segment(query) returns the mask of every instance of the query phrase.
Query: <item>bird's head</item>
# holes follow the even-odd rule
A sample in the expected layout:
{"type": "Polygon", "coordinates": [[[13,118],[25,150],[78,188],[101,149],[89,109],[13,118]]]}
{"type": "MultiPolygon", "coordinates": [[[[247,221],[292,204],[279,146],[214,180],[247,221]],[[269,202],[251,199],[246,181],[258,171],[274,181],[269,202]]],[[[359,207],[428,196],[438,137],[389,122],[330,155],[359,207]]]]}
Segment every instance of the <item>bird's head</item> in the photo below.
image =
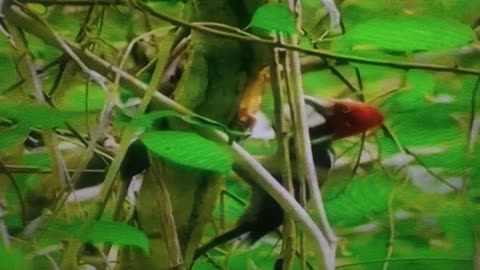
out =
{"type": "Polygon", "coordinates": [[[367,131],[380,127],[384,121],[384,116],[376,107],[362,102],[347,100],[333,100],[330,107],[327,110],[329,111],[325,114],[326,124],[333,134],[334,139],[339,139],[360,134],[367,131]]]}
{"type": "Polygon", "coordinates": [[[374,106],[358,101],[348,100],[344,99],[340,100],[328,100],[328,101],[306,96],[305,100],[307,107],[307,115],[309,126],[313,139],[327,136],[333,139],[340,139],[361,134],[362,133],[377,128],[382,125],[384,118],[383,114],[374,106]]]}

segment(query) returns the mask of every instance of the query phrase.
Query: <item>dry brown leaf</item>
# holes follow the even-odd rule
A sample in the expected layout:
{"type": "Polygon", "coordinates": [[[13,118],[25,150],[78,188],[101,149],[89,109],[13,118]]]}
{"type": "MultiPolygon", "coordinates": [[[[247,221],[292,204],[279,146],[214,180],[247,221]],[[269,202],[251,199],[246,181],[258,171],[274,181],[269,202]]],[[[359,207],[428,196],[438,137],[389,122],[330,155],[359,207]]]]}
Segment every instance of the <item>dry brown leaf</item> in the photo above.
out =
{"type": "Polygon", "coordinates": [[[263,95],[270,78],[269,67],[267,66],[259,71],[256,77],[252,79],[248,82],[245,90],[240,102],[238,113],[238,120],[242,126],[246,128],[252,128],[255,122],[255,115],[260,109],[261,104],[263,95]]]}

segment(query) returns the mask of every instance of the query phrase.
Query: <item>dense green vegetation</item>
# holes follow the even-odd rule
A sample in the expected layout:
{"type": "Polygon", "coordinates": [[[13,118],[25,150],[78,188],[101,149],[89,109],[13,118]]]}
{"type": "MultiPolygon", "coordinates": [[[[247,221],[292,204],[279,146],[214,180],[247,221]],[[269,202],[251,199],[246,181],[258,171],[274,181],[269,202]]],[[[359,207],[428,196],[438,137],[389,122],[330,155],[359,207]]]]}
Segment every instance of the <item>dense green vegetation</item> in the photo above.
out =
{"type": "MultiPolygon", "coordinates": [[[[399,1],[334,0],[341,17],[338,25],[330,1],[198,0],[125,1],[121,0],[23,0],[15,2],[5,0],[1,8],[0,79],[0,269],[79,269],[88,265],[101,269],[188,269],[192,265],[193,269],[273,269],[278,257],[294,259],[283,269],[323,269],[334,258],[335,269],[478,269],[480,257],[480,138],[480,2],[467,0],[434,0],[399,1]],[[289,239],[273,232],[253,245],[227,243],[192,263],[193,252],[204,242],[234,226],[250,203],[252,181],[272,192],[277,192],[263,179],[241,179],[236,173],[256,171],[247,158],[271,155],[283,147],[276,139],[251,139],[244,123],[238,120],[239,105],[248,86],[258,82],[256,95],[263,96],[260,108],[272,122],[282,118],[276,97],[282,88],[324,99],[353,99],[372,104],[382,111],[386,120],[381,129],[333,142],[336,163],[322,189],[322,208],[309,201],[306,208],[317,225],[326,222],[317,215],[324,209],[338,240],[335,259],[328,245],[321,245],[306,227],[310,219],[294,211],[287,195],[281,203],[296,223],[290,230],[294,248],[282,247],[289,239]],[[270,66],[270,84],[256,81],[262,68],[270,66]],[[298,2],[295,15],[287,6],[298,2]],[[295,73],[296,59],[301,66],[301,74],[295,73]],[[145,170],[143,177],[130,178],[145,170]]],[[[300,122],[286,133],[302,134],[300,122]]],[[[317,231],[328,237],[328,227],[317,231]]]]}

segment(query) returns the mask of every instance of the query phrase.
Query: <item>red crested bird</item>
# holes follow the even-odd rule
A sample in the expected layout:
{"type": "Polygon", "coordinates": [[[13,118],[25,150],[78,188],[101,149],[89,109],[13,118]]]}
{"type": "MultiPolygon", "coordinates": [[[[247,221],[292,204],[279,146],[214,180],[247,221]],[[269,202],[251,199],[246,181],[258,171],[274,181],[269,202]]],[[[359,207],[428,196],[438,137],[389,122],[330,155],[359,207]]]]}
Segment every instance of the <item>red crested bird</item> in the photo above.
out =
{"type": "MultiPolygon", "coordinates": [[[[314,165],[318,171],[328,171],[333,165],[333,156],[330,150],[332,141],[361,134],[381,126],[384,120],[383,114],[378,109],[371,105],[357,101],[347,100],[340,100],[322,101],[312,97],[306,96],[305,101],[310,138],[314,165]]],[[[277,229],[283,223],[284,211],[276,201],[262,189],[246,179],[252,186],[253,193],[250,204],[234,228],[214,238],[204,245],[197,249],[194,255],[194,261],[213,248],[236,238],[248,232],[247,238],[252,244],[267,234],[277,229]]],[[[281,169],[275,155],[271,157],[260,161],[276,179],[280,179],[281,169]]],[[[294,180],[294,186],[298,191],[298,181],[294,180]]]]}

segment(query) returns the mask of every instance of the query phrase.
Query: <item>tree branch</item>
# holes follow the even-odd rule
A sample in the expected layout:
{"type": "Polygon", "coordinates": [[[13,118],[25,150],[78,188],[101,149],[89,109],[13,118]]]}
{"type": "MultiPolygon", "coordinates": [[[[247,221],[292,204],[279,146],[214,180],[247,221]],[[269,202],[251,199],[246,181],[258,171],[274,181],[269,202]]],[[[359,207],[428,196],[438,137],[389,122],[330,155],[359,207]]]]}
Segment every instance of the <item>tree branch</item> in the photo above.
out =
{"type": "Polygon", "coordinates": [[[175,25],[183,26],[202,33],[209,34],[226,38],[261,44],[273,47],[281,48],[306,54],[330,59],[341,60],[351,62],[383,66],[400,69],[416,69],[443,72],[449,72],[461,74],[480,75],[480,70],[476,69],[464,68],[456,66],[449,67],[451,66],[427,64],[407,62],[400,62],[367,58],[345,54],[332,53],[331,51],[316,49],[316,50],[299,47],[297,45],[283,44],[270,39],[258,38],[252,38],[249,36],[228,32],[207,27],[197,23],[185,21],[154,10],[146,5],[146,4],[142,2],[136,4],[143,10],[144,10],[154,17],[161,19],[175,25]]]}

